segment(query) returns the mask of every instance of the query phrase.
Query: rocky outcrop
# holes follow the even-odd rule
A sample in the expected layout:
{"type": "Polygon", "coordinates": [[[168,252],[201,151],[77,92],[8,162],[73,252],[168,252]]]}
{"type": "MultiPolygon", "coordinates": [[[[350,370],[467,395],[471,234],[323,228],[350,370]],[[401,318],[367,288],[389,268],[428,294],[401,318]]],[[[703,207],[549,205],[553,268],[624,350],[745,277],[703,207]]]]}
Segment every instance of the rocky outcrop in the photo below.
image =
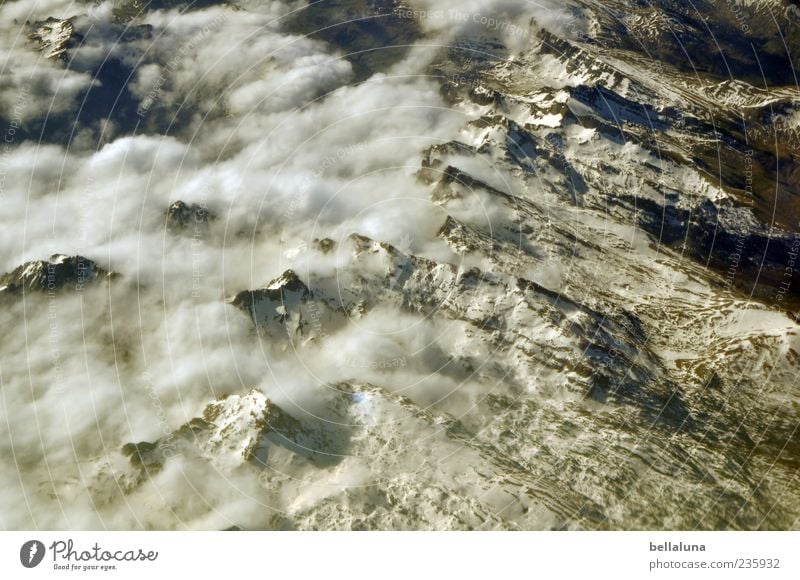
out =
{"type": "MultiPolygon", "coordinates": [[[[204,480],[219,476],[225,491],[235,487],[270,515],[253,516],[254,526],[283,529],[779,529],[797,526],[800,507],[788,499],[797,495],[800,325],[788,315],[800,245],[793,229],[795,171],[790,151],[797,141],[795,104],[784,86],[771,91],[721,79],[712,54],[700,53],[701,75],[685,75],[669,34],[675,30],[696,51],[710,46],[701,24],[680,2],[608,3],[617,14],[580,0],[588,26],[566,21],[562,37],[531,28],[531,39],[512,60],[496,34],[473,27],[431,61],[445,99],[465,115],[463,131],[421,152],[416,190],[430,201],[430,238],[414,249],[319,222],[323,237],[290,252],[291,269],[259,288],[257,281],[231,298],[227,312],[245,332],[237,348],[289,368],[287,382],[266,371],[258,389],[224,384],[234,393],[197,402],[188,422],[169,423],[165,437],[123,445],[111,488],[148,499],[148,485],[173,485],[176,471],[204,480]],[[653,54],[629,42],[633,30],[653,54]],[[777,185],[781,205],[774,205],[768,185],[777,185]]],[[[360,80],[396,61],[406,50],[373,51],[378,44],[417,38],[417,22],[385,13],[395,3],[378,1],[376,17],[339,20],[364,3],[336,2],[288,17],[287,27],[345,48],[360,80]]],[[[166,227],[171,234],[196,234],[214,220],[204,207],[177,201],[167,210],[166,227]]],[[[29,264],[5,276],[5,291],[41,290],[49,269],[79,258],[55,257],[55,261],[29,264]]],[[[747,72],[729,14],[717,24],[737,70],[747,72]]],[[[177,525],[200,520],[209,502],[172,502],[177,525]]],[[[62,288],[78,287],[74,264],[52,279],[62,288]]],[[[786,70],[771,70],[769,79],[785,80],[786,70]]],[[[767,21],[760,2],[753,19],[767,21]]],[[[239,504],[232,517],[246,519],[239,504]]]]}
{"type": "Polygon", "coordinates": [[[189,235],[193,237],[202,236],[207,233],[210,223],[216,220],[215,214],[209,210],[205,204],[198,204],[196,203],[188,204],[180,200],[170,203],[166,216],[166,228],[170,233],[177,234],[189,235]]]}
{"type": "Polygon", "coordinates": [[[22,294],[26,292],[44,292],[51,293],[65,291],[79,291],[88,285],[115,278],[116,274],[112,272],[108,272],[97,266],[95,262],[82,256],[68,256],[61,254],[55,254],[46,261],[39,260],[28,262],[7,273],[0,276],[0,293],[9,294],[22,294]]]}
{"type": "Polygon", "coordinates": [[[39,49],[43,54],[45,58],[52,59],[65,59],[67,50],[75,46],[79,43],[81,37],[76,33],[75,28],[71,19],[61,20],[54,18],[48,18],[47,20],[33,23],[33,31],[29,36],[37,45],[39,49]]]}
{"type": "Polygon", "coordinates": [[[218,469],[236,469],[244,465],[263,470],[277,461],[272,455],[288,455],[318,468],[327,466],[343,452],[348,435],[347,431],[313,417],[300,421],[267,398],[261,391],[254,389],[242,395],[224,395],[208,404],[200,415],[184,424],[168,435],[152,442],[126,443],[121,449],[121,454],[129,460],[130,470],[120,476],[120,482],[128,494],[148,479],[157,476],[171,458],[178,455],[206,460],[218,469]]]}

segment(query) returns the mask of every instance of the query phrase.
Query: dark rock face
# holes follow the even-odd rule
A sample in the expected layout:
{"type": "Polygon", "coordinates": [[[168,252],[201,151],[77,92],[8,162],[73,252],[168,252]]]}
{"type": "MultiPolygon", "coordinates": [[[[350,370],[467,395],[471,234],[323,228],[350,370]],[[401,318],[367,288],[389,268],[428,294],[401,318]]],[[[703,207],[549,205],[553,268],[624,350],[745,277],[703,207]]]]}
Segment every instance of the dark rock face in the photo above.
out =
{"type": "Polygon", "coordinates": [[[166,222],[166,226],[170,233],[177,234],[182,234],[199,235],[207,232],[210,223],[214,221],[217,217],[203,204],[187,204],[180,200],[171,203],[167,211],[166,222]]]}
{"type": "Polygon", "coordinates": [[[95,283],[99,281],[112,279],[116,274],[108,272],[97,266],[95,262],[82,256],[69,256],[57,254],[50,257],[49,261],[34,261],[28,262],[5,274],[0,277],[0,293],[15,294],[33,291],[40,292],[80,291],[88,284],[95,283]]]}
{"type": "Polygon", "coordinates": [[[436,202],[445,202],[449,200],[459,198],[477,190],[485,191],[493,195],[506,199],[511,197],[508,193],[502,192],[478,179],[477,179],[453,166],[448,166],[443,172],[437,185],[434,189],[431,195],[432,200],[436,202]]]}
{"type": "Polygon", "coordinates": [[[299,278],[293,270],[287,270],[284,274],[268,283],[264,288],[256,290],[241,292],[234,297],[232,304],[238,308],[248,310],[262,300],[268,300],[282,303],[288,301],[292,296],[296,296],[301,300],[305,300],[311,296],[310,290],[299,278]]]}
{"type": "Polygon", "coordinates": [[[724,279],[725,286],[753,297],[794,310],[800,300],[796,279],[798,260],[800,256],[800,235],[737,228],[728,215],[736,210],[730,207],[719,207],[708,200],[693,209],[680,208],[673,205],[663,205],[641,198],[621,197],[619,203],[631,210],[636,206],[639,226],[652,235],[656,242],[672,248],[718,272],[724,279]]]}
{"type": "MultiPolygon", "coordinates": [[[[790,84],[794,82],[791,58],[800,46],[800,21],[788,9],[793,2],[783,1],[782,6],[769,2],[716,2],[709,0],[700,0],[689,3],[678,0],[661,0],[654,2],[633,2],[622,0],[603,2],[604,9],[595,13],[601,31],[595,41],[605,48],[645,52],[659,60],[673,63],[687,74],[707,73],[720,74],[723,70],[734,77],[755,83],[790,84]],[[759,55],[758,59],[753,57],[754,51],[759,55]]],[[[579,0],[582,6],[591,6],[591,1],[579,0]]]]}
{"type": "Polygon", "coordinates": [[[357,81],[363,80],[376,72],[381,72],[404,57],[412,43],[423,36],[410,10],[403,8],[400,2],[393,0],[327,0],[323,3],[293,12],[284,24],[289,32],[307,35],[327,42],[338,48],[342,48],[353,65],[357,81]]]}

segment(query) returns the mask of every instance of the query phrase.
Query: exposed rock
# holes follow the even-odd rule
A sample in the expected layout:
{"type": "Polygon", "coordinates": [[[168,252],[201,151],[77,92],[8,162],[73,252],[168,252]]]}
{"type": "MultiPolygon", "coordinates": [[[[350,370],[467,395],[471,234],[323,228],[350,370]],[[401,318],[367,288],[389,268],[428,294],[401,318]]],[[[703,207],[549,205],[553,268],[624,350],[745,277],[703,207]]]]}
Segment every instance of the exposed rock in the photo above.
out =
{"type": "Polygon", "coordinates": [[[33,23],[34,31],[30,34],[30,38],[37,42],[39,50],[41,50],[45,57],[51,59],[63,59],[68,49],[78,44],[81,37],[76,32],[71,19],[61,20],[51,17],[44,21],[33,23]]]}
{"type": "Polygon", "coordinates": [[[193,236],[203,236],[207,231],[210,223],[214,221],[217,217],[203,204],[194,203],[189,205],[180,200],[171,203],[167,211],[166,224],[169,231],[175,234],[185,234],[193,236]]]}
{"type": "Polygon", "coordinates": [[[315,239],[312,243],[313,247],[324,254],[327,254],[334,250],[336,243],[335,241],[329,238],[322,239],[315,239]]]}
{"type": "Polygon", "coordinates": [[[342,320],[335,307],[325,301],[318,298],[300,279],[294,271],[288,270],[261,289],[239,292],[229,303],[247,313],[256,325],[261,335],[280,341],[286,346],[307,341],[324,340],[332,330],[341,326],[342,320]]]}
{"type": "Polygon", "coordinates": [[[68,256],[61,254],[55,254],[47,261],[34,261],[28,262],[18,267],[13,271],[0,276],[0,293],[17,294],[33,291],[38,292],[55,292],[67,290],[81,291],[86,285],[114,278],[117,274],[108,272],[97,266],[95,262],[82,256],[68,256]]]}

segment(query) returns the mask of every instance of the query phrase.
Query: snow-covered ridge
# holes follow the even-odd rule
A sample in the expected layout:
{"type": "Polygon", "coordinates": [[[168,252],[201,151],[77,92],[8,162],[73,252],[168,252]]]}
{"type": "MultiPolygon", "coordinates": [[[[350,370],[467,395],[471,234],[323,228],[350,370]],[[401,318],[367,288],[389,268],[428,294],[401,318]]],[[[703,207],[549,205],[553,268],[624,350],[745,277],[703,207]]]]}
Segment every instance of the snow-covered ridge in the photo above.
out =
{"type": "Polygon", "coordinates": [[[69,256],[61,254],[55,254],[46,261],[39,260],[28,262],[7,273],[0,276],[0,293],[15,294],[33,291],[38,292],[54,292],[64,290],[79,290],[90,284],[102,280],[111,280],[116,274],[108,272],[99,267],[91,260],[82,256],[69,256]]]}
{"type": "Polygon", "coordinates": [[[38,47],[42,52],[45,58],[52,59],[56,59],[64,57],[66,52],[75,42],[78,37],[73,23],[70,19],[61,20],[54,18],[50,18],[42,22],[37,22],[33,24],[34,30],[30,35],[31,39],[38,43],[38,47]]]}

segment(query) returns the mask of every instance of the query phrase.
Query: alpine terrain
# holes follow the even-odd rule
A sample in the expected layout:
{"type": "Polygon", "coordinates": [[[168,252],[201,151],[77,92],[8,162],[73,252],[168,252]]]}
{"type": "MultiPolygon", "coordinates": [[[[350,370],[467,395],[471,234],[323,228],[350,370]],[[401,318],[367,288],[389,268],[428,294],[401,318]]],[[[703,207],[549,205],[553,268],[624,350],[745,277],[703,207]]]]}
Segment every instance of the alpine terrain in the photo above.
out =
{"type": "Polygon", "coordinates": [[[800,6],[780,0],[606,1],[416,0],[229,1],[117,0],[71,2],[16,0],[1,6],[0,155],[0,320],[0,525],[7,529],[552,530],[787,530],[800,528],[800,97],[794,61],[800,49],[800,6]]]}

